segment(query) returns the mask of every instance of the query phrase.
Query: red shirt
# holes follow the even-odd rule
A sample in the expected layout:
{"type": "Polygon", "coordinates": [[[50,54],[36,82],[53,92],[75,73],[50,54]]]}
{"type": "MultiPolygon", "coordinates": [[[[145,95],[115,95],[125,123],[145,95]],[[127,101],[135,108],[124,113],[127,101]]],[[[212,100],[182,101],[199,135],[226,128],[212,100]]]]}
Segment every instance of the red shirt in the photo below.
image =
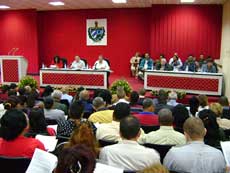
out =
{"type": "Polygon", "coordinates": [[[53,128],[49,128],[48,126],[47,131],[50,136],[55,136],[56,134],[55,130],[53,128]]]}
{"type": "Polygon", "coordinates": [[[158,126],[159,124],[158,117],[159,116],[155,114],[150,112],[141,112],[137,114],[132,115],[139,119],[141,125],[145,125],[149,126],[147,125],[158,126]]]}
{"type": "Polygon", "coordinates": [[[18,137],[12,141],[7,141],[2,138],[0,138],[0,155],[10,157],[21,157],[32,158],[34,152],[36,148],[38,148],[42,150],[45,150],[45,148],[43,144],[38,140],[33,138],[27,138],[23,136],[20,136],[18,137]]]}

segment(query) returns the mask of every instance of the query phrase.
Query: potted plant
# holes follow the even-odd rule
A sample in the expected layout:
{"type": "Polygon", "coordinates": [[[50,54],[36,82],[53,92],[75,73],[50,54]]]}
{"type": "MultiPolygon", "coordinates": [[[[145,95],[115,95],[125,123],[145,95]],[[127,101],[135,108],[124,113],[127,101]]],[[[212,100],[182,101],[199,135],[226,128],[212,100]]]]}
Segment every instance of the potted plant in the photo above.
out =
{"type": "Polygon", "coordinates": [[[125,92],[126,92],[126,95],[129,95],[131,93],[132,89],[129,83],[124,79],[119,79],[121,80],[117,80],[113,82],[110,88],[110,90],[112,94],[116,94],[116,93],[118,86],[121,87],[123,87],[125,92]]]}
{"type": "Polygon", "coordinates": [[[23,76],[19,82],[18,87],[20,88],[24,88],[26,86],[30,86],[32,88],[37,88],[38,86],[37,81],[31,76],[25,76],[24,78],[23,76]]]}

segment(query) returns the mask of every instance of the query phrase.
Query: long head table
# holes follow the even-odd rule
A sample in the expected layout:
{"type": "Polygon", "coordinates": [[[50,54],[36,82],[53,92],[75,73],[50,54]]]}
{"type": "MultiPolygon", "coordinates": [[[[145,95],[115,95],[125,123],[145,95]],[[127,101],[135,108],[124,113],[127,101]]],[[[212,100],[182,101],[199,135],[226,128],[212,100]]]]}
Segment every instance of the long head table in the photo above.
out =
{"type": "Polygon", "coordinates": [[[58,87],[69,86],[73,86],[77,87],[81,86],[85,88],[92,89],[107,89],[107,78],[109,71],[88,70],[82,70],[62,69],[54,69],[46,68],[40,70],[40,86],[45,86],[49,85],[58,87]]]}
{"type": "Polygon", "coordinates": [[[180,72],[182,71],[177,72],[157,71],[151,70],[153,71],[145,71],[144,82],[144,88],[148,90],[155,90],[164,89],[169,90],[184,91],[188,93],[196,94],[215,95],[221,95],[222,93],[223,81],[223,74],[219,73],[206,73],[194,72],[196,73],[190,72],[180,72]]]}

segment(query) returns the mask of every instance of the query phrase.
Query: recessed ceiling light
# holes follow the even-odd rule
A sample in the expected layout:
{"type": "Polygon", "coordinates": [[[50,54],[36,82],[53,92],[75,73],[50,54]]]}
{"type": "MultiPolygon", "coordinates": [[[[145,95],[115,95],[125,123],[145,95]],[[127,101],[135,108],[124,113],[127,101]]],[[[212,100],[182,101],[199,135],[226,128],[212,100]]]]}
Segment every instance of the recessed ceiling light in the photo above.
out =
{"type": "Polygon", "coordinates": [[[0,9],[9,9],[10,7],[6,5],[0,5],[0,9]]]}
{"type": "Polygon", "coordinates": [[[127,0],[112,0],[113,3],[127,3],[127,0]]]}
{"type": "Polygon", "coordinates": [[[56,6],[60,6],[65,5],[63,2],[59,1],[55,1],[53,2],[49,2],[50,5],[56,6]]]}
{"type": "Polygon", "coordinates": [[[195,0],[181,0],[181,3],[191,3],[195,2],[195,0]]]}

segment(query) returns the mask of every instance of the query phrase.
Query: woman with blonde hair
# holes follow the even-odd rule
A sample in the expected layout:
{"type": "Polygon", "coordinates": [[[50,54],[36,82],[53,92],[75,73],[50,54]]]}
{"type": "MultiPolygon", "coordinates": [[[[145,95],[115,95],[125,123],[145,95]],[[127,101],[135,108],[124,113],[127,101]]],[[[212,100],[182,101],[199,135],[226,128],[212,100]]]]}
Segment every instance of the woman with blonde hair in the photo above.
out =
{"type": "Polygon", "coordinates": [[[88,121],[81,121],[81,122],[78,127],[76,127],[71,136],[68,142],[68,143],[65,144],[64,148],[68,148],[74,146],[78,144],[82,144],[86,146],[92,150],[92,151],[95,155],[97,157],[99,153],[99,148],[97,146],[96,139],[93,132],[92,128],[92,124],[88,121]]]}
{"type": "Polygon", "coordinates": [[[156,164],[152,166],[147,168],[140,172],[138,173],[169,173],[169,172],[163,165],[159,164],[156,164]]]}

